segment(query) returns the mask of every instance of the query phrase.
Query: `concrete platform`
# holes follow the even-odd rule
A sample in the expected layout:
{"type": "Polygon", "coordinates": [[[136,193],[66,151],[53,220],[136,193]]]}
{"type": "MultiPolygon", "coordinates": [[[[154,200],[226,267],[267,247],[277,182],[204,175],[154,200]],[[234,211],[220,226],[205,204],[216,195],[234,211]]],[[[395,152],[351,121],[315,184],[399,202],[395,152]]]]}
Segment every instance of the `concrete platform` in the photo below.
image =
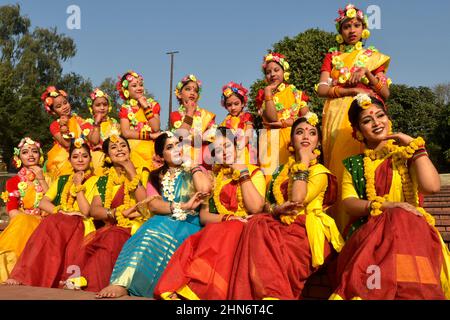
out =
{"type": "Polygon", "coordinates": [[[91,292],[49,288],[45,288],[26,286],[12,286],[0,285],[0,300],[95,300],[99,301],[106,300],[110,301],[113,300],[154,300],[147,298],[126,296],[116,299],[95,299],[95,293],[91,292]]]}

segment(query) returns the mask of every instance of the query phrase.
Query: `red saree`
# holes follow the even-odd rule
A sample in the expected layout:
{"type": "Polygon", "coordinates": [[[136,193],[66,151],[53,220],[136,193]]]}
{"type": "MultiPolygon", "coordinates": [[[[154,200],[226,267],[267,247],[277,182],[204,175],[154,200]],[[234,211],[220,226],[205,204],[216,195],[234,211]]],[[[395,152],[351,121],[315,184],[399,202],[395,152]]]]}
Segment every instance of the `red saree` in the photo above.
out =
{"type": "Polygon", "coordinates": [[[25,285],[45,287],[58,287],[60,281],[64,273],[68,270],[79,250],[84,236],[84,229],[83,218],[78,216],[72,216],[61,214],[56,214],[45,217],[30,238],[16,265],[12,271],[10,278],[14,279],[25,285]]]}
{"type": "MultiPolygon", "coordinates": [[[[80,249],[77,257],[73,260],[73,264],[80,267],[81,274],[87,281],[87,287],[83,290],[97,292],[109,285],[110,277],[118,256],[124,244],[131,237],[131,228],[126,228],[115,225],[108,225],[88,235],[80,249]]],[[[124,198],[124,188],[122,185],[115,195],[111,203],[112,210],[123,204],[124,198]]],[[[65,273],[65,280],[73,274],[65,273]]]]}
{"type": "MultiPolygon", "coordinates": [[[[443,259],[441,243],[437,231],[429,225],[425,218],[417,216],[401,208],[386,209],[381,215],[369,217],[367,223],[363,224],[350,238],[339,255],[337,264],[338,286],[331,298],[336,299],[385,299],[389,300],[398,299],[446,299],[440,281],[440,276],[443,259]]],[[[391,187],[393,172],[391,159],[387,158],[375,171],[375,186],[377,194],[381,196],[389,193],[391,187]]]]}

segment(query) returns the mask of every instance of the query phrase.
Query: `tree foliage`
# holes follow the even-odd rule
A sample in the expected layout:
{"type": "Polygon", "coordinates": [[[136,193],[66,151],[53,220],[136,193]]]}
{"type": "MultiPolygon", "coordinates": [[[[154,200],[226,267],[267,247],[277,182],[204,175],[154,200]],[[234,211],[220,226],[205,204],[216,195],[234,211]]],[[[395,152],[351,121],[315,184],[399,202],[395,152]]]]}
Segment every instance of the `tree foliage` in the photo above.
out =
{"type": "Polygon", "coordinates": [[[26,17],[21,15],[19,5],[0,6],[0,75],[0,118],[2,122],[2,130],[0,130],[0,147],[3,151],[4,159],[10,159],[12,155],[12,146],[17,145],[22,137],[29,136],[40,141],[47,150],[52,145],[52,139],[49,130],[49,125],[52,120],[44,111],[40,99],[42,93],[47,85],[57,85],[69,92],[73,98],[73,106],[78,111],[82,110],[83,103],[75,97],[79,97],[84,90],[89,90],[92,86],[89,81],[74,73],[63,75],[61,63],[73,57],[76,53],[75,44],[71,38],[57,32],[56,28],[47,29],[37,27],[30,31],[31,21],[26,17]]]}

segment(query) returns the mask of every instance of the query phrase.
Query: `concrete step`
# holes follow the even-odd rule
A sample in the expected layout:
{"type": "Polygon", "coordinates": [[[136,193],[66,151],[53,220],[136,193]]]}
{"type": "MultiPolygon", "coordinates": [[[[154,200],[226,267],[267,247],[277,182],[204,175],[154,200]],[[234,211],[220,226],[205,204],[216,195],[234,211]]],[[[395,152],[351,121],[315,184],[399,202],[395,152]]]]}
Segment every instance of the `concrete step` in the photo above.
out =
{"type": "MultiPolygon", "coordinates": [[[[0,285],[0,300],[96,300],[101,301],[102,299],[95,299],[95,292],[90,292],[75,290],[68,290],[52,288],[46,288],[26,286],[14,286],[0,285]]],[[[153,299],[138,297],[125,296],[114,300],[153,300],[153,299]]],[[[106,300],[113,300],[111,299],[105,299],[106,300]]]]}

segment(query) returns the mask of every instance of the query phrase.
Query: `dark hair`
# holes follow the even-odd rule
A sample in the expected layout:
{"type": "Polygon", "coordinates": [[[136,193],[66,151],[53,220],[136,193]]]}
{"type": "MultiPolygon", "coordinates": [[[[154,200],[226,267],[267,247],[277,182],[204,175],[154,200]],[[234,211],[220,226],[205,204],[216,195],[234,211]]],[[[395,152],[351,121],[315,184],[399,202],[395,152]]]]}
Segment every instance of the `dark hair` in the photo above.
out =
{"type": "MultiPolygon", "coordinates": [[[[166,163],[164,163],[161,167],[155,170],[154,170],[150,173],[149,180],[153,187],[157,190],[159,190],[161,186],[160,177],[162,175],[166,173],[168,169],[168,167],[166,163]]],[[[155,140],[154,146],[154,150],[155,154],[162,158],[163,156],[164,149],[166,142],[170,137],[166,132],[163,132],[162,134],[158,136],[155,140]]],[[[183,137],[179,137],[180,140],[183,137]]]]}
{"type": "MultiPolygon", "coordinates": [[[[73,152],[73,151],[77,149],[75,146],[75,139],[72,139],[70,144],[69,151],[69,158],[70,158],[73,152]]],[[[91,158],[92,156],[90,152],[90,149],[87,143],[84,141],[81,146],[81,148],[84,148],[88,153],[91,158]]]]}
{"type": "Polygon", "coordinates": [[[224,98],[224,105],[226,108],[226,103],[227,99],[234,95],[234,96],[238,97],[241,102],[243,105],[244,107],[245,105],[245,101],[244,96],[241,95],[241,94],[234,92],[232,92],[234,93],[229,96],[224,98]]]}
{"type": "MultiPolygon", "coordinates": [[[[352,127],[357,128],[359,128],[359,116],[360,114],[364,109],[360,107],[357,100],[354,100],[351,104],[349,109],[348,112],[348,117],[352,127]]],[[[379,99],[375,97],[371,96],[370,95],[371,103],[372,104],[376,105],[379,109],[382,109],[387,115],[387,111],[385,106],[383,102],[379,99]]]]}

